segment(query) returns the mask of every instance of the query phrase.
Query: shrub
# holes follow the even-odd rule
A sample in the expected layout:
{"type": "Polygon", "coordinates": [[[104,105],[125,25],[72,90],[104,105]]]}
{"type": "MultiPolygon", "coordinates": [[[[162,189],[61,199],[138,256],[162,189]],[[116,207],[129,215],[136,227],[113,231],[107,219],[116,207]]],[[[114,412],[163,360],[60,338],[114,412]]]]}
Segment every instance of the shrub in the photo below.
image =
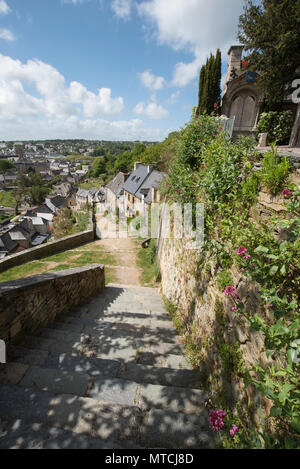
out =
{"type": "Polygon", "coordinates": [[[247,178],[241,185],[242,197],[244,201],[250,204],[254,203],[256,200],[259,189],[259,179],[257,175],[258,174],[253,174],[253,175],[247,178]]]}
{"type": "Polygon", "coordinates": [[[287,158],[280,159],[275,146],[273,145],[271,150],[265,153],[263,161],[263,168],[261,174],[263,184],[267,187],[270,193],[274,195],[280,191],[283,187],[285,181],[291,169],[290,164],[287,158]]]}
{"type": "Polygon", "coordinates": [[[286,143],[288,140],[291,133],[293,122],[293,115],[291,111],[278,112],[273,111],[271,112],[261,114],[257,127],[258,127],[259,132],[263,133],[267,132],[269,141],[270,142],[286,143]]]}
{"type": "Polygon", "coordinates": [[[217,276],[217,284],[221,291],[224,291],[225,287],[233,284],[233,280],[231,274],[228,270],[227,270],[220,272],[217,276]]]}

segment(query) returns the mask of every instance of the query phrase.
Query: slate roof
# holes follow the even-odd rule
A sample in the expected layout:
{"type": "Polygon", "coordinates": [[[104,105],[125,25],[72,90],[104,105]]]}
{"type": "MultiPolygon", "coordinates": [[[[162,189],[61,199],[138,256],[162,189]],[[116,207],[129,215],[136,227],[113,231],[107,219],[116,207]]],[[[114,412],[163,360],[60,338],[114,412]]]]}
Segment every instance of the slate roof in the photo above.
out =
{"type": "Polygon", "coordinates": [[[13,241],[8,233],[6,233],[0,236],[0,252],[10,252],[18,246],[18,243],[15,241],[13,241]]]}
{"type": "Polygon", "coordinates": [[[60,208],[66,201],[66,197],[65,197],[58,195],[49,199],[52,204],[57,208],[60,208]]]}
{"type": "Polygon", "coordinates": [[[78,189],[77,193],[76,194],[77,197],[81,197],[84,198],[88,197],[88,191],[84,189],[78,189]]]}
{"type": "Polygon", "coordinates": [[[152,188],[158,189],[163,178],[166,177],[166,173],[160,172],[156,170],[153,170],[147,177],[142,185],[136,193],[135,195],[137,198],[142,199],[142,195],[144,195],[144,199],[145,203],[151,204],[152,202],[152,188]]]}
{"type": "Polygon", "coordinates": [[[112,191],[116,196],[120,195],[121,190],[126,180],[127,176],[127,174],[122,172],[119,172],[115,177],[115,178],[110,181],[105,187],[112,191]]]}
{"type": "Polygon", "coordinates": [[[45,204],[43,204],[37,207],[27,211],[25,214],[25,216],[32,217],[30,216],[34,216],[38,213],[47,213],[51,214],[54,212],[45,204]]]}
{"type": "Polygon", "coordinates": [[[139,165],[136,170],[132,172],[128,178],[123,186],[123,189],[129,193],[133,195],[135,195],[142,185],[147,177],[149,173],[148,172],[148,167],[143,165],[139,165]]]}

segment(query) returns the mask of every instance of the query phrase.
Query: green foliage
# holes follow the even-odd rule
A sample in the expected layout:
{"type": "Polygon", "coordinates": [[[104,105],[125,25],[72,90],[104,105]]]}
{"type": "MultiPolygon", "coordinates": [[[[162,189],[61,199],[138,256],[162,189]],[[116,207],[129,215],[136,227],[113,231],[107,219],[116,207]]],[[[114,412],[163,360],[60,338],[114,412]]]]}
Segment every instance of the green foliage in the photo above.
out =
{"type": "Polygon", "coordinates": [[[218,272],[217,279],[217,284],[220,290],[223,291],[227,287],[225,286],[233,285],[233,280],[230,271],[226,270],[219,273],[218,272]]]}
{"type": "Polygon", "coordinates": [[[299,46],[300,40],[300,0],[263,0],[261,4],[251,1],[246,2],[243,15],[241,15],[239,25],[239,37],[240,43],[245,45],[245,49],[251,53],[250,64],[251,69],[255,70],[259,70],[260,74],[258,80],[264,91],[269,110],[278,110],[281,106],[285,92],[285,85],[291,85],[293,79],[297,77],[296,71],[299,66],[300,60],[300,50],[299,46]]]}
{"type": "Polygon", "coordinates": [[[210,114],[217,110],[215,107],[215,105],[219,106],[220,102],[221,94],[221,53],[219,49],[218,49],[215,56],[211,55],[209,59],[207,60],[206,65],[201,68],[199,80],[198,105],[198,114],[203,114],[205,113],[210,114]]]}
{"type": "Polygon", "coordinates": [[[138,253],[138,265],[142,268],[141,281],[143,284],[150,285],[155,285],[159,272],[157,263],[156,252],[156,240],[152,239],[150,242],[149,247],[144,249],[140,249],[138,253]]]}
{"type": "Polygon", "coordinates": [[[4,206],[5,207],[15,207],[16,205],[16,199],[12,191],[2,191],[4,192],[0,192],[0,205],[4,206]]]}
{"type": "Polygon", "coordinates": [[[4,174],[10,169],[14,168],[15,166],[9,161],[4,159],[0,159],[0,173],[4,174]]]}
{"type": "Polygon", "coordinates": [[[53,235],[55,239],[59,239],[69,235],[71,234],[73,226],[73,222],[72,220],[73,216],[71,210],[67,208],[62,208],[57,211],[57,215],[54,219],[53,226],[53,235]]]}
{"type": "Polygon", "coordinates": [[[45,199],[51,191],[51,189],[44,180],[41,174],[33,172],[27,175],[23,174],[20,174],[17,180],[17,196],[18,200],[23,200],[31,205],[37,205],[43,203],[45,199]]]}
{"type": "Polygon", "coordinates": [[[261,173],[261,177],[262,183],[266,186],[270,193],[274,195],[282,189],[286,179],[290,171],[290,164],[287,158],[280,158],[274,145],[271,150],[265,153],[263,160],[263,168],[261,173]]]}
{"type": "Polygon", "coordinates": [[[257,125],[259,132],[264,133],[268,133],[268,138],[269,142],[284,143],[288,143],[290,136],[293,124],[293,115],[291,111],[287,111],[279,112],[272,111],[268,112],[265,112],[260,115],[259,121],[257,125]]]}
{"type": "MultiPolygon", "coordinates": [[[[289,185],[289,190],[284,191],[288,213],[270,218],[266,224],[252,218],[250,209],[256,198],[261,181],[272,193],[276,193],[282,188],[290,169],[287,159],[280,159],[275,148],[264,156],[262,173],[253,172],[252,161],[257,158],[253,148],[253,140],[241,139],[232,143],[227,141],[221,132],[206,132],[206,129],[213,129],[216,121],[213,117],[201,116],[206,123],[201,129],[197,128],[197,122],[194,118],[181,132],[176,151],[169,166],[164,191],[170,202],[205,202],[205,242],[199,254],[199,271],[208,262],[223,269],[217,278],[218,287],[223,291],[226,286],[234,284],[229,269],[234,262],[248,280],[244,285],[259,285],[261,298],[259,314],[245,309],[245,305],[227,297],[237,309],[236,320],[242,323],[247,321],[252,329],[260,332],[271,364],[264,365],[259,361],[247,371],[241,359],[239,345],[230,344],[223,340],[227,333],[226,322],[221,305],[216,310],[217,326],[222,333],[214,341],[228,381],[236,380],[236,372],[241,373],[245,386],[254,386],[273,403],[271,416],[267,416],[263,431],[258,435],[256,423],[247,421],[245,415],[239,420],[228,412],[232,422],[238,422],[239,431],[233,438],[225,437],[224,447],[247,448],[296,447],[300,433],[299,364],[295,359],[299,353],[300,327],[299,307],[300,247],[299,235],[300,231],[300,191],[295,185],[289,185]],[[239,246],[245,246],[251,258],[235,255],[239,246]],[[274,233],[284,229],[284,239],[274,233]]],[[[175,305],[170,315],[179,330],[187,335],[185,342],[188,353],[194,364],[202,361],[204,343],[200,344],[195,334],[185,322],[175,305]]],[[[203,270],[203,279],[208,274],[203,270]]]]}
{"type": "Polygon", "coordinates": [[[244,201],[250,204],[252,204],[256,201],[259,190],[259,178],[256,173],[255,173],[244,180],[241,185],[241,189],[242,197],[244,201]]]}

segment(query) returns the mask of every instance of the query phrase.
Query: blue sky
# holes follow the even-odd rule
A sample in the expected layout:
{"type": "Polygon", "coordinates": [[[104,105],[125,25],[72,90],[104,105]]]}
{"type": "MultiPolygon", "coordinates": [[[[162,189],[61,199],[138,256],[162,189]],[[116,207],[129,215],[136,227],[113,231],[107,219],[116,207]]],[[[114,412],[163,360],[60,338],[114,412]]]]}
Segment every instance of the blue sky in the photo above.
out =
{"type": "Polygon", "coordinates": [[[16,140],[58,138],[78,138],[116,140],[162,140],[172,131],[180,128],[189,120],[192,108],[197,102],[197,90],[199,70],[208,55],[219,47],[223,54],[223,73],[226,72],[228,47],[236,42],[238,17],[243,7],[243,0],[142,0],[0,0],[0,140],[16,140]]]}

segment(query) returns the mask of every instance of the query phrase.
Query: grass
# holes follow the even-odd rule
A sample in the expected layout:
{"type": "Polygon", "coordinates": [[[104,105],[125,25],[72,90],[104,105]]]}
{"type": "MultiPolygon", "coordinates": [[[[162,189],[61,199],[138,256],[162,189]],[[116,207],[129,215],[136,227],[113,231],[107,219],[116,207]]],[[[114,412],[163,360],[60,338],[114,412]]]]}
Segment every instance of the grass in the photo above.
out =
{"type": "Polygon", "coordinates": [[[47,265],[37,261],[33,261],[33,262],[28,263],[21,266],[15,267],[8,270],[1,274],[0,275],[0,282],[5,282],[18,279],[21,278],[39,274],[50,270],[47,270],[47,265]]]}
{"type": "Polygon", "coordinates": [[[87,229],[90,217],[90,212],[88,211],[82,211],[78,212],[74,212],[74,216],[75,216],[77,221],[75,225],[73,226],[72,233],[73,234],[85,231],[87,229]]]}
{"type": "MultiPolygon", "coordinates": [[[[90,243],[81,248],[60,253],[53,256],[45,258],[39,261],[33,261],[23,265],[12,268],[1,274],[0,275],[0,282],[5,282],[17,279],[40,274],[50,272],[55,272],[72,268],[75,268],[91,264],[103,264],[106,266],[113,265],[111,266],[117,265],[118,260],[112,255],[104,252],[102,247],[94,243],[90,243]],[[53,265],[54,263],[58,265],[53,265]]],[[[112,283],[116,281],[115,272],[107,266],[105,269],[106,283],[112,283]]]]}
{"type": "Polygon", "coordinates": [[[159,273],[156,256],[156,242],[153,238],[150,243],[149,247],[145,249],[141,249],[138,251],[137,262],[138,266],[142,268],[142,273],[140,278],[141,284],[149,286],[154,286],[156,285],[159,273]]]}
{"type": "Polygon", "coordinates": [[[14,196],[12,191],[7,191],[5,192],[0,192],[0,205],[4,206],[5,207],[10,207],[14,208],[16,204],[16,200],[14,196]]]}

